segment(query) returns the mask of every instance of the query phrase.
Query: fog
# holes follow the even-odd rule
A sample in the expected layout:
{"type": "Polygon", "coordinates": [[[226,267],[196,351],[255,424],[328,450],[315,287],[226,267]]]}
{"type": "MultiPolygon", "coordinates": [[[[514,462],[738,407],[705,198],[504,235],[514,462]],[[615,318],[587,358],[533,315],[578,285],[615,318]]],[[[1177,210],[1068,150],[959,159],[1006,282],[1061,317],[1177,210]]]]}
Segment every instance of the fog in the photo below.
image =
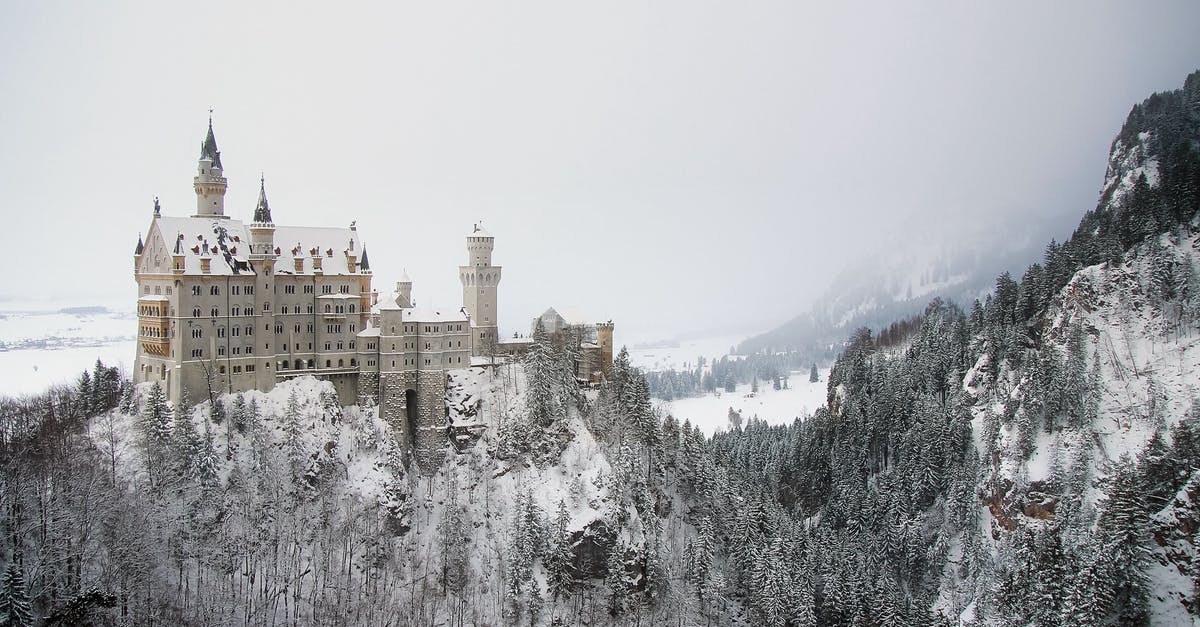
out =
{"type": "Polygon", "coordinates": [[[799,313],[847,262],[907,244],[921,248],[983,224],[999,238],[1023,232],[1029,216],[1067,225],[1095,204],[1109,145],[1131,106],[1154,91],[1177,88],[1200,63],[1200,3],[921,3],[905,8],[896,3],[686,2],[425,2],[352,9],[341,3],[245,5],[241,3],[4,3],[0,8],[0,172],[7,267],[0,281],[0,299],[133,304],[132,254],[139,232],[146,233],[155,195],[168,215],[191,215],[195,207],[192,179],[210,108],[229,186],[226,214],[248,221],[263,173],[274,218],[279,224],[344,225],[355,219],[370,256],[376,287],[386,296],[406,268],[419,304],[458,308],[462,298],[456,267],[467,260],[463,237],[479,219],[496,238],[494,261],[505,268],[500,293],[501,333],[527,332],[529,319],[549,306],[572,306],[617,324],[618,341],[671,337],[688,332],[759,331],[799,313]]]}

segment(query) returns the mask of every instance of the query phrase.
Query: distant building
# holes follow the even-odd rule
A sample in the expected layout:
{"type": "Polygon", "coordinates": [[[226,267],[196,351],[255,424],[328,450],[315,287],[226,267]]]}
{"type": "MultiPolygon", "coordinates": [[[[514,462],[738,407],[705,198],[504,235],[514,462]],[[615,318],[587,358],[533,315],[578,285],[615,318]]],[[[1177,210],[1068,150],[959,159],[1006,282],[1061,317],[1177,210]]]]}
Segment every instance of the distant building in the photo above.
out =
{"type": "Polygon", "coordinates": [[[611,320],[599,323],[591,321],[577,310],[569,308],[558,309],[551,307],[533,321],[531,331],[540,322],[545,332],[559,345],[571,344],[575,347],[578,356],[576,362],[576,376],[581,382],[598,383],[603,379],[610,377],[613,358],[613,335],[614,325],[611,320]]]}

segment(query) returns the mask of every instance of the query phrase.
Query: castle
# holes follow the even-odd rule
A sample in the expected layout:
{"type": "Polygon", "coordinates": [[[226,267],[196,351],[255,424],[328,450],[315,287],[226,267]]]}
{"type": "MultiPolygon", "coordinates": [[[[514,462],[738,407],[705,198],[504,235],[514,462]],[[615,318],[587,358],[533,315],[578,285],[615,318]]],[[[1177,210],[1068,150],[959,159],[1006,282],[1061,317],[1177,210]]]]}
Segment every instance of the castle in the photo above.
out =
{"type": "Polygon", "coordinates": [[[492,363],[504,353],[498,340],[497,291],[502,269],[492,263],[494,238],[477,223],[466,237],[468,262],[459,268],[464,305],[455,311],[414,308],[411,279],[400,278],[393,302],[381,302],[373,288],[368,255],[354,224],[341,228],[276,225],[262,179],[252,221],[247,224],[226,215],[224,203],[228,186],[210,119],[193,182],[197,205],[191,217],[164,216],[156,197],[150,227],[144,240],[139,236],[134,257],[134,276],[138,286],[138,346],[133,375],[135,383],[159,381],[172,401],[201,401],[222,393],[271,389],[277,382],[306,374],[332,381],[342,404],[376,404],[423,467],[435,463],[445,443],[448,420],[445,399],[447,371],[492,363]]]}

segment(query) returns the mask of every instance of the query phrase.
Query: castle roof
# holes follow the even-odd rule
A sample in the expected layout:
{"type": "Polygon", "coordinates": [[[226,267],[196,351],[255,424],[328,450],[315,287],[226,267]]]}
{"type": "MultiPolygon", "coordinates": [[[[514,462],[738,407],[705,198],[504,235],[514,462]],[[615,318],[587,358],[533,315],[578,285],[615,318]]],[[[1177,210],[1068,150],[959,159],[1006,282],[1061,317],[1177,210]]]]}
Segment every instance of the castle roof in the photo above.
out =
{"type": "Polygon", "coordinates": [[[220,153],[217,147],[215,137],[212,126],[212,120],[210,116],[207,134],[201,148],[201,159],[207,158],[211,160],[213,168],[223,169],[220,159],[220,153]]]}
{"type": "Polygon", "coordinates": [[[253,219],[255,223],[271,223],[273,222],[265,192],[265,178],[260,176],[260,191],[253,219]]]}
{"type": "MultiPolygon", "coordinates": [[[[234,275],[255,273],[248,263],[250,252],[250,238],[246,225],[240,220],[161,216],[155,219],[155,224],[166,241],[176,238],[173,251],[184,256],[184,269],[186,274],[201,274],[200,257],[212,257],[209,275],[234,275]]],[[[349,244],[357,248],[357,233],[349,228],[320,227],[276,226],[274,240],[282,246],[299,247],[301,264],[298,272],[293,257],[281,249],[275,263],[274,274],[303,275],[314,274],[313,252],[323,259],[320,273],[327,276],[356,275],[358,270],[351,272],[346,261],[349,244]]]]}

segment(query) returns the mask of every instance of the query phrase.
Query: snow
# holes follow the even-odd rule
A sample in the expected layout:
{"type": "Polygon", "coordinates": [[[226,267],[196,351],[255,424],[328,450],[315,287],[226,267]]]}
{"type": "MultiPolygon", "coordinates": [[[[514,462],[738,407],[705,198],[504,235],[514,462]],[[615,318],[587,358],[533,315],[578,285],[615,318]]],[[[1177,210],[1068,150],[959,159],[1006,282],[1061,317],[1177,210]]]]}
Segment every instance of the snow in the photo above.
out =
{"type": "Polygon", "coordinates": [[[131,370],[136,350],[137,319],[132,311],[99,311],[83,313],[65,313],[61,310],[22,310],[0,311],[0,395],[35,394],[52,385],[74,381],[82,371],[92,369],[97,359],[101,359],[105,364],[131,370]]]}
{"type": "Polygon", "coordinates": [[[741,335],[729,335],[707,338],[696,338],[685,340],[675,340],[652,344],[643,344],[628,348],[631,365],[648,372],[654,371],[677,370],[694,367],[698,356],[711,360],[729,354],[730,350],[745,338],[741,335]]]}
{"type": "Polygon", "coordinates": [[[669,413],[681,422],[686,419],[708,435],[729,428],[728,416],[730,408],[741,413],[744,421],[754,417],[773,425],[790,424],[794,419],[806,417],[826,402],[826,383],[829,373],[829,369],[819,370],[820,381],[809,383],[809,372],[794,371],[790,373],[789,389],[774,390],[771,385],[760,382],[759,393],[751,395],[751,384],[739,385],[734,393],[718,393],[669,401],[656,400],[656,405],[664,415],[669,413]]]}

